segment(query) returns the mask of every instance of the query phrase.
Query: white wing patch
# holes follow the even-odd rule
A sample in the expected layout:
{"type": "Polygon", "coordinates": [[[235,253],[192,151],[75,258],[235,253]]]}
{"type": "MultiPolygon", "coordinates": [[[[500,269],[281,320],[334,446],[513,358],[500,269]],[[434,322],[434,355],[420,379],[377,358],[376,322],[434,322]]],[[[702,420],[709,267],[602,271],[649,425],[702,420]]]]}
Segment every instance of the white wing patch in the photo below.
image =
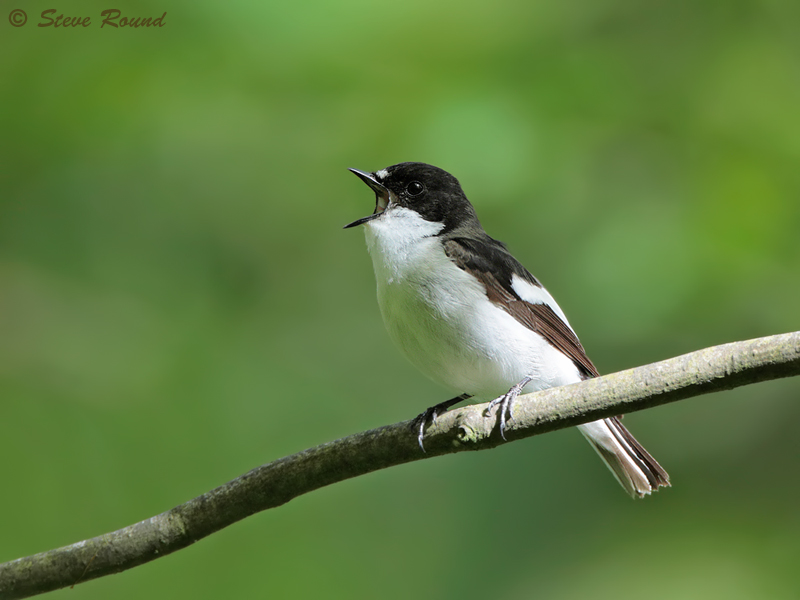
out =
{"type": "Polygon", "coordinates": [[[552,296],[545,288],[536,286],[530,283],[514,274],[512,277],[511,286],[514,291],[521,299],[532,304],[541,304],[548,305],[568,327],[573,330],[565,315],[552,296]]]}

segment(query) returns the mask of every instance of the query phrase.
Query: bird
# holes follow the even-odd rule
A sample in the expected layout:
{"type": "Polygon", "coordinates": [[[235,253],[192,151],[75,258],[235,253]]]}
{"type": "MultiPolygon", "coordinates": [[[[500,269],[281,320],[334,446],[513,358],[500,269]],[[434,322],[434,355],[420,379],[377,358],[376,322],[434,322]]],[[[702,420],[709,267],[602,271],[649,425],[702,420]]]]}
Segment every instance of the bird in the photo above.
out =
{"type": "MultiPolygon", "coordinates": [[[[404,162],[371,172],[350,168],[376,195],[374,212],[347,225],[344,229],[363,226],[376,277],[378,305],[389,336],[404,356],[426,376],[459,395],[431,407],[418,416],[418,441],[422,450],[425,424],[457,403],[471,398],[491,400],[486,413],[498,406],[500,436],[504,437],[508,421],[513,417],[513,402],[519,394],[578,382],[599,375],[559,305],[541,283],[509,251],[505,244],[487,235],[456,177],[442,169],[422,162],[404,162]]],[[[668,474],[622,424],[617,416],[577,426],[629,495],[640,499],[670,483],[668,474]]]]}

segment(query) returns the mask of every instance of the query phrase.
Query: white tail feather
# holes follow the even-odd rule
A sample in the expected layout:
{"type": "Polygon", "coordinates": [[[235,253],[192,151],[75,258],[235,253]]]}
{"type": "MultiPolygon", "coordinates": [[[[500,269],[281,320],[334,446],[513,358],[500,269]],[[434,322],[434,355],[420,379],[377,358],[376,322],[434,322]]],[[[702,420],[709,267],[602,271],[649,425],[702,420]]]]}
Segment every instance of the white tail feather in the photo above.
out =
{"type": "Polygon", "coordinates": [[[661,487],[670,485],[668,474],[622,425],[617,418],[610,418],[582,425],[578,427],[629,495],[642,498],[661,487]]]}

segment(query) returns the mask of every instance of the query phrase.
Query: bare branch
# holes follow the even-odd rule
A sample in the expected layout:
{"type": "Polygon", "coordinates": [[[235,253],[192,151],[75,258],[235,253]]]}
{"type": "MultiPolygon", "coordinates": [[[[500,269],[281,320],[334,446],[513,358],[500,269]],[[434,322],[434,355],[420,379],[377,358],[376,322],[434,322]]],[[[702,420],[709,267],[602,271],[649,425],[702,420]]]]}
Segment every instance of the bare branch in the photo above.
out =
{"type": "MultiPolygon", "coordinates": [[[[54,550],[0,564],[0,600],[28,597],[128,569],[185,547],[210,534],[255,513],[281,505],[298,496],[330,484],[395,465],[465,450],[483,450],[505,443],[496,431],[496,416],[484,417],[485,404],[452,410],[441,416],[426,432],[426,453],[420,452],[411,420],[352,435],[263,465],[211,491],[163,513],[120,530],[54,550]]],[[[632,412],[707,393],[800,374],[800,331],[708,348],[679,357],[571,385],[519,397],[506,433],[508,442],[618,414],[632,412]]]]}

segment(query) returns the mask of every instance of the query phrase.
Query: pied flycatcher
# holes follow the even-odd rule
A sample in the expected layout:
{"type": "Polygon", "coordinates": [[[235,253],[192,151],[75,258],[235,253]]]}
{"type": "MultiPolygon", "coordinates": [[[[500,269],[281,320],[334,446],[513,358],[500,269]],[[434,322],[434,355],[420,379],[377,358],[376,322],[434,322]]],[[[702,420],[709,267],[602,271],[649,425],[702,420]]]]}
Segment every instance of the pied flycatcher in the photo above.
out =
{"type": "MultiPolygon", "coordinates": [[[[504,244],[487,235],[456,178],[443,170],[424,163],[406,162],[371,173],[350,169],[376,193],[375,212],[346,226],[365,225],[367,245],[373,261],[380,310],[389,335],[405,356],[428,377],[461,395],[426,410],[419,418],[419,440],[421,447],[425,423],[454,404],[471,397],[493,399],[490,408],[499,404],[500,430],[502,437],[515,398],[520,394],[576,382],[599,375],[559,306],[539,281],[511,255],[504,244]]],[[[642,497],[670,483],[668,474],[615,417],[578,426],[626,491],[633,497],[642,497]]]]}

